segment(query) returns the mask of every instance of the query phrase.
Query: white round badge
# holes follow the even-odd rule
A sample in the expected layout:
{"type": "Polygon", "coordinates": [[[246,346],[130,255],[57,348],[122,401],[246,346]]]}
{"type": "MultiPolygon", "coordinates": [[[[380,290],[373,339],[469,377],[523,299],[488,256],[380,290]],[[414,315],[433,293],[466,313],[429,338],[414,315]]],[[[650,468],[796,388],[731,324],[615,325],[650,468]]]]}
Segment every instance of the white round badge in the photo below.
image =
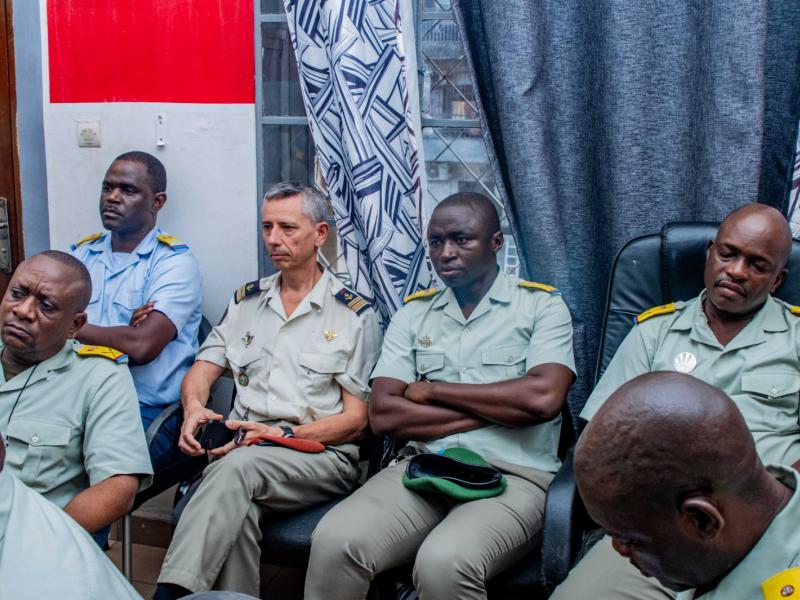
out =
{"type": "Polygon", "coordinates": [[[689,352],[682,352],[676,356],[673,365],[676,372],[689,374],[695,369],[697,362],[696,356],[689,352]]]}

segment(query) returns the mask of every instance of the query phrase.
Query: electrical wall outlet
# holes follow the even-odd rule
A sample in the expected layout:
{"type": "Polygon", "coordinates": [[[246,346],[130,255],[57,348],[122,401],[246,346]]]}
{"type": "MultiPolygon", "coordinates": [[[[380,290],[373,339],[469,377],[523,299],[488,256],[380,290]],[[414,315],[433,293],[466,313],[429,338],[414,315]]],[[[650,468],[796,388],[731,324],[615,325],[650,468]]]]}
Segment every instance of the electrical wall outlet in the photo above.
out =
{"type": "Polygon", "coordinates": [[[97,148],[101,147],[101,140],[100,121],[96,120],[81,120],[77,122],[77,139],[79,147],[92,147],[97,148]]]}

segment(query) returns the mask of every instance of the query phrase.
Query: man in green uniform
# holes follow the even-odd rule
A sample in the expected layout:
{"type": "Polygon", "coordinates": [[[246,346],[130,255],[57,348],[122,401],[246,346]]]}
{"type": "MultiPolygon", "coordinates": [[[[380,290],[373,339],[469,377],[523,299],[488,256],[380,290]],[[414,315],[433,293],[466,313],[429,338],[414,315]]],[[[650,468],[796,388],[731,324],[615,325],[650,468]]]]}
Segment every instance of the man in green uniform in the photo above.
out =
{"type": "Polygon", "coordinates": [[[367,302],[346,288],[317,262],[317,252],[328,236],[326,200],[316,189],[294,183],[282,183],[267,192],[262,209],[263,239],[278,274],[246,284],[236,292],[220,325],[210,333],[182,385],[182,400],[185,417],[179,446],[190,456],[204,453],[195,436],[201,424],[223,418],[205,407],[212,384],[229,368],[236,383],[236,401],[228,427],[245,431],[246,437],[209,452],[219,459],[206,467],[201,485],[183,512],[160,573],[156,599],[173,598],[213,588],[259,595],[260,538],[259,518],[264,510],[290,511],[317,504],[352,491],[360,476],[356,444],[367,428],[369,377],[380,348],[381,333],[376,314],[367,302]],[[327,447],[322,453],[306,453],[277,445],[256,445],[262,436],[293,437],[319,441],[327,447]]]}
{"type": "Polygon", "coordinates": [[[4,466],[5,453],[4,440],[0,435],[0,582],[3,598],[57,598],[67,600],[82,600],[96,598],[112,598],[116,600],[139,600],[140,596],[82,528],[61,510],[16,479],[4,466]]]}
{"type": "Polygon", "coordinates": [[[6,441],[6,469],[28,486],[64,510],[88,531],[94,532],[117,520],[129,511],[138,488],[147,486],[152,471],[142,428],[138,421],[138,398],[123,354],[109,348],[80,345],[71,338],[86,321],[85,308],[91,294],[91,282],[86,268],[76,259],[62,252],[46,251],[21,262],[13,276],[0,305],[0,364],[0,430],[6,441]]]}
{"type": "MultiPolygon", "coordinates": [[[[715,240],[709,243],[704,277],[705,289],[697,298],[688,302],[677,302],[645,312],[622,343],[581,413],[582,418],[590,420],[609,395],[622,384],[640,374],[653,371],[675,371],[689,374],[719,388],[732,398],[742,413],[754,439],[763,462],[790,465],[800,460],[800,425],[798,421],[798,392],[800,388],[800,317],[798,310],[769,295],[784,281],[791,244],[791,234],[785,218],[776,209],[760,204],[749,204],[731,213],[722,223],[715,240]]],[[[570,600],[587,597],[606,599],[628,598],[642,600],[674,598],[674,594],[652,578],[646,579],[617,556],[607,536],[593,547],[552,595],[553,600],[570,600]]]]}
{"type": "Polygon", "coordinates": [[[749,428],[735,404],[723,392],[693,377],[678,373],[658,372],[638,376],[614,392],[587,427],[575,450],[575,470],[578,486],[590,515],[607,531],[615,550],[643,573],[650,575],[678,594],[679,600],[751,600],[763,597],[768,600],[800,597],[800,552],[798,471],[783,466],[762,466],[749,428]]]}
{"type": "Polygon", "coordinates": [[[400,453],[436,452],[458,446],[475,452],[504,473],[508,485],[501,495],[462,503],[442,495],[417,493],[403,486],[404,461],[383,470],[325,516],[315,531],[305,589],[305,600],[363,599],[375,574],[414,560],[414,584],[422,599],[486,598],[485,582],[532,549],[541,527],[546,491],[560,463],[556,455],[561,425],[560,412],[574,377],[571,315],[553,287],[518,280],[498,271],[496,257],[503,240],[496,209],[486,197],[476,194],[455,194],[436,206],[427,231],[431,259],[446,288],[414,294],[393,318],[385,336],[381,357],[374,371],[370,418],[374,431],[411,442],[400,453]]]}

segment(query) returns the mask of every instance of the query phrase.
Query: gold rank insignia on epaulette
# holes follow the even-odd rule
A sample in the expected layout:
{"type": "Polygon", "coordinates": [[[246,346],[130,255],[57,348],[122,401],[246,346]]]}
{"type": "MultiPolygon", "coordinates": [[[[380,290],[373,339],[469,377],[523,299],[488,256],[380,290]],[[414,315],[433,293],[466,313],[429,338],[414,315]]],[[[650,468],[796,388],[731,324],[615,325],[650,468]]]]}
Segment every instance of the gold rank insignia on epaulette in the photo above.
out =
{"type": "Polygon", "coordinates": [[[404,304],[414,300],[434,297],[439,290],[435,287],[413,293],[407,296],[403,299],[404,304]]]}
{"type": "Polygon", "coordinates": [[[155,237],[158,241],[170,247],[174,250],[188,249],[188,244],[185,242],[171,235],[165,234],[161,234],[155,237]]]}
{"type": "Polygon", "coordinates": [[[85,345],[75,350],[78,355],[82,357],[91,356],[97,356],[105,358],[119,364],[127,362],[128,356],[120,351],[110,347],[94,345],[85,345]]]}
{"type": "Polygon", "coordinates": [[[791,314],[798,316],[800,316],[800,306],[793,305],[789,306],[789,307],[791,314]]]}
{"type": "Polygon", "coordinates": [[[358,315],[359,315],[371,306],[369,302],[355,293],[345,288],[343,288],[335,294],[335,298],[344,304],[358,315]]]}
{"type": "Polygon", "coordinates": [[[555,287],[550,285],[532,281],[522,280],[518,282],[518,286],[523,288],[543,291],[552,294],[559,295],[562,293],[555,287]]]}
{"type": "Polygon", "coordinates": [[[249,282],[242,286],[235,292],[234,297],[234,301],[236,305],[245,298],[261,291],[259,279],[249,282]]]}
{"type": "Polygon", "coordinates": [[[102,238],[105,234],[101,232],[97,232],[80,239],[70,247],[74,250],[78,247],[84,244],[92,242],[102,238]]]}
{"type": "Polygon", "coordinates": [[[761,586],[764,600],[783,600],[787,598],[794,600],[800,598],[800,568],[795,567],[783,571],[771,577],[763,582],[761,586]]]}
{"type": "Polygon", "coordinates": [[[647,310],[634,317],[634,324],[640,324],[653,317],[673,313],[678,309],[674,302],[654,307],[647,310]]]}

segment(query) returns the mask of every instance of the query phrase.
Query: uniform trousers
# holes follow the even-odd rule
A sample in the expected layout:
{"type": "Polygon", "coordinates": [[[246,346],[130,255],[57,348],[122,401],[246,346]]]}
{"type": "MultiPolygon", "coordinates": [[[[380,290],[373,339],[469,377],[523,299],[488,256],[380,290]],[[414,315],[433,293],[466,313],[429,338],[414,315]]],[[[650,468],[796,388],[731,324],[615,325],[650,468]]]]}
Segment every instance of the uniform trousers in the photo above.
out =
{"type": "Polygon", "coordinates": [[[628,559],[622,556],[614,550],[609,536],[603,536],[575,566],[570,572],[566,580],[559,585],[550,597],[550,600],[575,600],[589,598],[596,600],[675,600],[676,594],[663,586],[654,578],[645,577],[628,559]]]}
{"type": "Polygon", "coordinates": [[[372,580],[377,573],[414,561],[413,580],[420,600],[486,599],[485,582],[511,565],[536,545],[542,525],[546,493],[553,474],[526,468],[526,478],[506,473],[508,487],[500,496],[460,503],[437,494],[422,494],[406,489],[401,480],[406,464],[402,462],[383,470],[327,513],[314,532],[310,560],[305,585],[304,600],[353,600],[366,598],[372,580]]]}
{"type": "Polygon", "coordinates": [[[260,539],[259,521],[263,511],[289,512],[320,503],[349,492],[358,482],[360,471],[356,458],[333,448],[317,454],[304,453],[277,446],[251,446],[235,449],[221,459],[213,462],[205,469],[202,482],[182,514],[164,561],[158,583],[173,583],[195,592],[213,589],[240,592],[259,596],[260,539]]]}

